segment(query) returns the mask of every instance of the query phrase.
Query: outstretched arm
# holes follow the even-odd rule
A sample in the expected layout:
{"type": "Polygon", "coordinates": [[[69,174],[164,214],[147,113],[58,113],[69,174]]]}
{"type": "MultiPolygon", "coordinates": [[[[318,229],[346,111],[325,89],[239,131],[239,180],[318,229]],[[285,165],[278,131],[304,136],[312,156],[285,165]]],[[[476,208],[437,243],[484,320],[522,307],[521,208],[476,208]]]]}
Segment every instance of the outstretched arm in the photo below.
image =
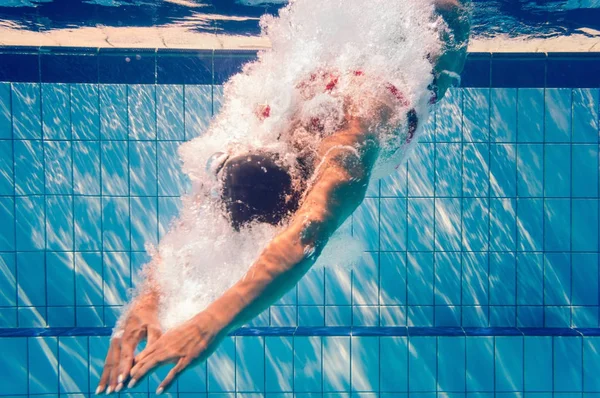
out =
{"type": "Polygon", "coordinates": [[[364,197],[372,165],[377,155],[377,145],[374,138],[365,133],[359,120],[351,119],[343,130],[324,140],[320,145],[321,162],[316,171],[314,180],[301,205],[286,229],[274,238],[251,267],[245,276],[202,312],[181,326],[165,333],[160,339],[146,348],[136,359],[136,364],[131,371],[131,386],[155,366],[167,362],[177,363],[158,388],[157,393],[161,393],[177,374],[194,360],[202,360],[212,353],[220,341],[233,329],[247,322],[278,299],[297,283],[300,278],[309,270],[332,234],[356,208],[364,197]]]}

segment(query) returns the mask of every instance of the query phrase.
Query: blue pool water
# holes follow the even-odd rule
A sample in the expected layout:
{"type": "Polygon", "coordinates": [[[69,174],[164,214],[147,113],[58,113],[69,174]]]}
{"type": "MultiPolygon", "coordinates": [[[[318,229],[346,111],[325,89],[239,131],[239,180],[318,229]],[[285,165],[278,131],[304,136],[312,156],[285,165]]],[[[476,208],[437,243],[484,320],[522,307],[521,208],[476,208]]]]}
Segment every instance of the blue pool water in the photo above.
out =
{"type": "MultiPolygon", "coordinates": [[[[311,270],[293,291],[224,343],[208,361],[187,371],[169,391],[171,395],[211,397],[362,397],[535,398],[600,397],[599,252],[599,121],[600,55],[472,54],[463,77],[463,87],[452,90],[438,107],[414,156],[394,176],[372,183],[366,199],[352,217],[351,232],[365,242],[367,250],[354,270],[331,268],[311,270]]],[[[108,335],[146,257],[144,243],[157,243],[178,211],[179,197],[189,185],[179,170],[177,145],[201,134],[219,107],[223,82],[254,54],[250,52],[175,52],[0,48],[0,329],[0,396],[87,396],[94,390],[109,342],[108,335]]],[[[164,368],[123,396],[149,396],[166,372],[164,368]]]]}

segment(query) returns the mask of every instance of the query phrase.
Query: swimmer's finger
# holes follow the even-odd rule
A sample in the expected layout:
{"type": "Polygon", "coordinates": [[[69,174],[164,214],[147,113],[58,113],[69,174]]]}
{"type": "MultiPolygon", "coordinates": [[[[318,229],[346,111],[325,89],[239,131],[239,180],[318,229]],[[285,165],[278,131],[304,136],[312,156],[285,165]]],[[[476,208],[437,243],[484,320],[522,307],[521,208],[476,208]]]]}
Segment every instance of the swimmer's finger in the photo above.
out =
{"type": "Polygon", "coordinates": [[[139,380],[146,375],[146,373],[161,363],[166,362],[166,358],[163,357],[162,353],[155,353],[157,354],[147,356],[146,358],[138,362],[136,358],[136,365],[131,369],[130,374],[131,379],[128,386],[131,389],[137,382],[139,380]]]}
{"type": "Polygon", "coordinates": [[[172,382],[177,375],[184,369],[189,365],[190,362],[186,357],[180,358],[175,367],[172,368],[157,389],[155,394],[161,394],[172,382]]]}
{"type": "Polygon", "coordinates": [[[117,382],[116,376],[120,354],[121,338],[113,338],[105,360],[105,363],[101,377],[96,390],[96,394],[99,394],[106,389],[106,393],[109,394],[115,390],[117,382]]]}
{"type": "Polygon", "coordinates": [[[118,381],[117,392],[118,392],[122,389],[124,381],[128,376],[132,366],[133,366],[134,352],[139,343],[144,336],[145,332],[138,328],[126,329],[122,339],[119,369],[117,383],[118,381]]]}

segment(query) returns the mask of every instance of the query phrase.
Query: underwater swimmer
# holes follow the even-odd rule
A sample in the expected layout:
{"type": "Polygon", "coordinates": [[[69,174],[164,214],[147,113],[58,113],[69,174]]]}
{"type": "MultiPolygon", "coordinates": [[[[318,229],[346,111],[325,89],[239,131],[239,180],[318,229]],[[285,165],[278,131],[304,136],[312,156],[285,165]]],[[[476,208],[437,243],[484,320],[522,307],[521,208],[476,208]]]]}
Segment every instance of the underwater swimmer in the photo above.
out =
{"type": "MultiPolygon", "coordinates": [[[[286,226],[274,237],[242,278],[204,310],[186,322],[162,334],[158,314],[160,290],[150,274],[142,291],[130,304],[121,332],[112,338],[105,365],[96,393],[121,391],[128,379],[131,388],[153,368],[163,363],[176,363],[156,390],[159,395],[190,363],[205,360],[228,333],[249,321],[291,289],[310,268],[333,233],[352,213],[364,198],[372,168],[379,154],[380,146],[372,127],[386,121],[387,109],[383,101],[370,104],[369,117],[357,117],[348,111],[340,128],[334,133],[323,137],[311,153],[303,154],[301,141],[293,144],[298,150],[297,179],[268,151],[235,156],[217,155],[210,171],[221,180],[223,187],[221,195],[223,208],[233,227],[237,229],[255,221],[286,226]],[[136,346],[145,337],[147,341],[146,349],[134,357],[136,346]]],[[[438,11],[450,27],[452,37],[445,38],[455,43],[432,61],[436,87],[432,87],[434,101],[441,99],[461,71],[464,62],[469,31],[468,21],[464,17],[464,6],[453,0],[438,0],[438,11]]],[[[336,84],[336,77],[326,72],[318,75],[315,84],[325,90],[336,84]]],[[[409,141],[419,122],[412,108],[407,114],[409,141]]],[[[402,95],[394,86],[387,86],[387,94],[402,102],[402,95]]],[[[258,111],[262,117],[269,117],[269,106],[258,111]]],[[[314,128],[319,129],[319,120],[315,120],[314,128]]],[[[359,80],[362,72],[353,71],[359,80]]],[[[354,99],[348,98],[350,108],[354,99]]],[[[153,261],[160,261],[157,255],[153,261]]]]}

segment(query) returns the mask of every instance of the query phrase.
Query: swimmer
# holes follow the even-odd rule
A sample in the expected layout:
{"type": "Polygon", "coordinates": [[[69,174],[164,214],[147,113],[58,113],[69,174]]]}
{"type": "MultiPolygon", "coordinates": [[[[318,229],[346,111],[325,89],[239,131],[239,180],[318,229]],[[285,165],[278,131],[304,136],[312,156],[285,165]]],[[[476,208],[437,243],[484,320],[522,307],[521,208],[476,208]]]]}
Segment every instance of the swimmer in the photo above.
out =
{"type": "MultiPolygon", "coordinates": [[[[238,155],[216,153],[207,168],[222,184],[220,195],[223,211],[234,229],[238,230],[251,223],[265,223],[284,226],[264,249],[243,277],[205,309],[184,323],[163,333],[159,321],[160,286],[150,272],[140,293],[129,306],[119,334],[113,336],[96,393],[120,392],[126,384],[131,388],[155,367],[167,363],[175,364],[158,387],[156,394],[162,393],[178,374],[192,363],[205,360],[231,331],[247,323],[291,289],[311,267],[336,229],[351,215],[364,198],[372,169],[380,153],[381,147],[373,127],[385,124],[389,117],[389,101],[406,102],[403,93],[395,85],[385,84],[380,99],[365,104],[362,99],[344,98],[344,105],[348,110],[334,133],[323,136],[314,148],[304,144],[301,134],[288,134],[297,153],[294,174],[268,149],[238,155]],[[140,354],[134,355],[136,347],[145,338],[148,344],[140,354]],[[369,111],[361,114],[352,111],[357,105],[369,111]]],[[[445,34],[446,45],[443,52],[429,57],[433,69],[432,104],[442,98],[447,89],[454,84],[464,65],[469,29],[466,5],[455,0],[436,0],[436,9],[451,29],[445,34]]],[[[308,98],[336,89],[341,78],[360,86],[369,78],[360,70],[342,72],[318,70],[298,85],[297,90],[308,98]]],[[[407,132],[399,146],[411,141],[420,121],[416,111],[408,106],[406,112],[407,132]]],[[[325,122],[317,117],[303,122],[298,120],[292,127],[313,133],[326,129],[325,122]]],[[[257,110],[257,118],[268,119],[272,114],[268,103],[257,110]]],[[[160,257],[156,255],[153,261],[160,262],[160,257]]]]}

